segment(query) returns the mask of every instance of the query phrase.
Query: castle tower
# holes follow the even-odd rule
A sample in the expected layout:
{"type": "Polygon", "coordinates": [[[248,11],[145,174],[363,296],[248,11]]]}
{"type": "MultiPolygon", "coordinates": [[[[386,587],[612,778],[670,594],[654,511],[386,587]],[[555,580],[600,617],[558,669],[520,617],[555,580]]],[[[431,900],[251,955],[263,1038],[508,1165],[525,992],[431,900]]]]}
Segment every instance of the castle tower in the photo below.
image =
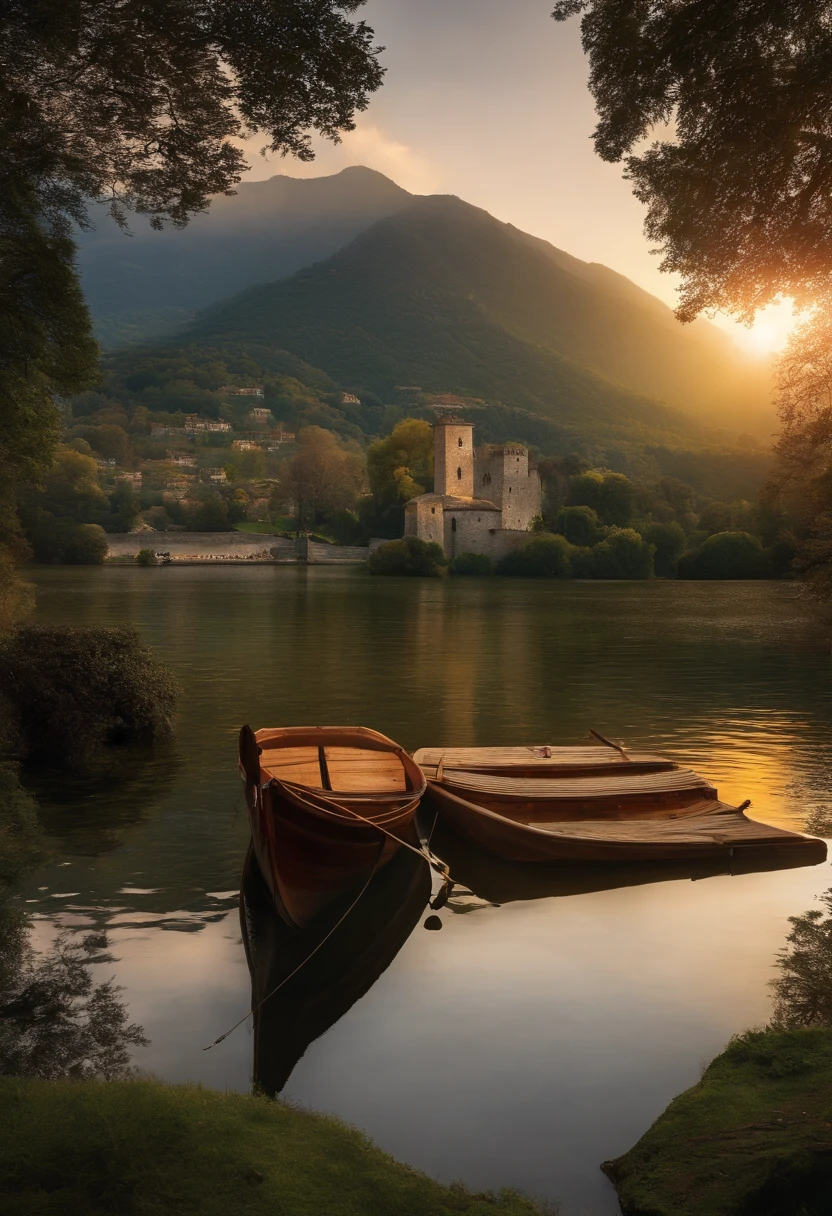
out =
{"type": "Polygon", "coordinates": [[[473,424],[451,419],[440,419],[433,425],[435,466],[434,490],[436,494],[472,498],[474,494],[474,469],[473,424]]]}

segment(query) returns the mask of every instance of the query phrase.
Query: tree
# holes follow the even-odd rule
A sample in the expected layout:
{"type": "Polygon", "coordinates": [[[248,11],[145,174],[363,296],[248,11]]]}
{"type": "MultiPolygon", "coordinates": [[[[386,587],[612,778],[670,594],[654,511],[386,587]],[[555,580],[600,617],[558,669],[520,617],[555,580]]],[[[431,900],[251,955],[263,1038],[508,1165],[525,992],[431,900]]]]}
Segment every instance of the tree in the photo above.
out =
{"type": "Polygon", "coordinates": [[[568,500],[569,506],[585,506],[593,509],[604,524],[625,527],[632,519],[635,501],[635,488],[627,477],[618,473],[603,473],[596,470],[592,470],[570,478],[568,500]]]}
{"type": "Polygon", "coordinates": [[[297,433],[297,452],[286,465],[282,483],[294,503],[298,528],[313,526],[325,520],[329,514],[353,507],[364,478],[364,464],[361,452],[354,443],[341,444],[333,433],[316,426],[309,426],[297,433]]]}
{"type": "Polygon", "coordinates": [[[654,555],[655,573],[661,577],[672,578],[676,576],[679,558],[686,546],[686,534],[677,521],[652,522],[643,527],[641,535],[646,542],[654,547],[654,555]]]}
{"type": "Polygon", "coordinates": [[[765,559],[761,543],[758,538],[743,532],[724,532],[709,536],[699,548],[682,555],[678,564],[679,577],[685,579],[750,579],[762,577],[765,572],[765,559]]]}
{"type": "Polygon", "coordinates": [[[775,998],[773,1023],[778,1026],[790,1028],[832,1024],[832,888],[818,897],[824,909],[812,909],[801,915],[788,918],[792,928],[787,937],[787,947],[779,953],[778,963],[781,973],[778,979],[772,982],[775,998]]]}
{"type": "Polygon", "coordinates": [[[570,547],[564,537],[557,535],[538,534],[518,549],[505,555],[497,564],[496,572],[501,575],[524,577],[567,578],[571,576],[570,547]]]}
{"type": "Polygon", "coordinates": [[[581,546],[590,546],[600,539],[603,531],[597,512],[588,506],[569,506],[561,508],[554,520],[555,531],[564,536],[571,544],[581,546]]]}
{"type": "Polygon", "coordinates": [[[433,477],[433,433],[429,422],[416,419],[405,419],[397,424],[389,436],[370,445],[367,456],[368,478],[376,507],[381,510],[406,501],[428,491],[433,477]]]}
{"type": "Polygon", "coordinates": [[[653,546],[643,539],[641,535],[632,529],[611,528],[605,540],[590,549],[590,567],[586,572],[589,577],[604,579],[645,579],[653,576],[653,546]]]}
{"type": "Polygon", "coordinates": [[[553,15],[559,21],[582,12],[582,41],[590,61],[590,86],[600,118],[594,136],[597,154],[609,162],[624,160],[636,196],[647,206],[646,234],[663,251],[662,269],[682,276],[679,318],[691,321],[701,310],[721,309],[750,322],[757,310],[782,294],[809,305],[829,292],[832,252],[832,13],[826,0],[581,0],[557,0],[553,15]],[[661,136],[644,149],[643,141],[655,133],[661,136]]]}
{"type": "Polygon", "coordinates": [[[96,376],[97,351],[74,265],[72,226],[89,224],[89,202],[102,203],[121,226],[130,210],[148,217],[151,227],[180,226],[208,206],[211,195],[231,192],[247,163],[234,137],[262,132],[271,151],[312,160],[310,130],[333,140],[354,127],[354,112],[364,109],[383,76],[370,27],[351,18],[363,0],[118,0],[79,0],[72,4],[7,0],[0,9],[0,321],[0,476],[5,484],[0,540],[14,534],[13,487],[49,465],[60,424],[53,398],[89,389],[96,376]]]}
{"type": "Polygon", "coordinates": [[[369,568],[374,575],[399,575],[423,577],[440,577],[447,572],[448,560],[441,546],[434,542],[426,542],[414,536],[408,536],[380,545],[369,557],[369,568]]]}

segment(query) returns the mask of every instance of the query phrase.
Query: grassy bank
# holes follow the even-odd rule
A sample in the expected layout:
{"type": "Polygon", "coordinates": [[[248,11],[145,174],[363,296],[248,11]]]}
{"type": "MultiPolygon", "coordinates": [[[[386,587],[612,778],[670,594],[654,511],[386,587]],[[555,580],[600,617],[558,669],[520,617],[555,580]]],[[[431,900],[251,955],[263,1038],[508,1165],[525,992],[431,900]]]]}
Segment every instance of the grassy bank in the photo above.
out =
{"type": "Polygon", "coordinates": [[[699,1084],[677,1097],[630,1152],[603,1167],[616,1185],[624,1216],[829,1216],[832,1192],[832,1029],[768,1030],[749,1032],[735,1040],[710,1064],[699,1084]]]}
{"type": "Polygon", "coordinates": [[[261,1097],[220,1093],[193,1086],[168,1086],[152,1081],[44,1083],[6,1077],[0,1080],[0,1208],[5,1216],[150,1216],[174,1212],[181,1216],[364,1216],[443,1216],[462,1212],[472,1216],[533,1216],[541,1210],[515,1193],[476,1195],[459,1186],[443,1187],[377,1149],[359,1132],[334,1119],[299,1111],[261,1097]]]}

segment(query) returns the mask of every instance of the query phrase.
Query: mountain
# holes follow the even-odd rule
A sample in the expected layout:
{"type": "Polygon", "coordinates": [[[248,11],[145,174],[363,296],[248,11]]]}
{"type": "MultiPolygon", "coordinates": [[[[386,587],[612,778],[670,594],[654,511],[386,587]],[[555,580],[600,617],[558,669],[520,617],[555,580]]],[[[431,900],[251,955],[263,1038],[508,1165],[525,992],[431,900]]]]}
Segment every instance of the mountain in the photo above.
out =
{"type": "Polygon", "coordinates": [[[580,261],[452,196],[417,197],[369,227],[339,252],[280,281],[255,286],[201,313],[182,341],[233,350],[252,343],[262,348],[287,351],[348,387],[368,389],[390,401],[396,384],[417,384],[428,390],[460,393],[503,403],[564,424],[570,431],[597,432],[607,429],[646,441],[653,437],[700,444],[715,440],[710,428],[719,427],[725,435],[742,431],[770,432],[766,378],[757,364],[741,355],[726,336],[705,322],[682,327],[665,305],[606,267],[580,261]]]}
{"type": "Polygon", "coordinates": [[[195,311],[255,283],[284,278],[301,268],[329,256],[377,221],[406,206],[414,197],[379,172],[356,166],[327,177],[300,179],[279,175],[266,181],[241,183],[235,195],[214,197],[208,212],[194,217],[184,230],[169,228],[157,233],[139,216],[131,224],[131,235],[120,230],[104,212],[94,215],[95,229],[78,235],[78,264],[84,289],[100,339],[107,347],[169,331],[191,319],[195,311]]]}

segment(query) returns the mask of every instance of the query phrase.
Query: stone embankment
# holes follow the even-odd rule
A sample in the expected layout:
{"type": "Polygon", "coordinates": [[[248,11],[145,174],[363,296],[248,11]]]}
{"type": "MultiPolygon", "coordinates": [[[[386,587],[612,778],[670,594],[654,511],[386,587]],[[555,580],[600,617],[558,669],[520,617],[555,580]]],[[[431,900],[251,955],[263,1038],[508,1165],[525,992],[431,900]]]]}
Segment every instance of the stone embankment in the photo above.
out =
{"type": "Polygon", "coordinates": [[[136,557],[140,549],[152,549],[157,555],[168,554],[172,564],[262,563],[321,564],[352,564],[368,561],[369,548],[331,545],[311,541],[306,538],[293,539],[269,535],[238,532],[201,533],[143,531],[126,534],[108,534],[108,559],[124,560],[136,557]]]}

